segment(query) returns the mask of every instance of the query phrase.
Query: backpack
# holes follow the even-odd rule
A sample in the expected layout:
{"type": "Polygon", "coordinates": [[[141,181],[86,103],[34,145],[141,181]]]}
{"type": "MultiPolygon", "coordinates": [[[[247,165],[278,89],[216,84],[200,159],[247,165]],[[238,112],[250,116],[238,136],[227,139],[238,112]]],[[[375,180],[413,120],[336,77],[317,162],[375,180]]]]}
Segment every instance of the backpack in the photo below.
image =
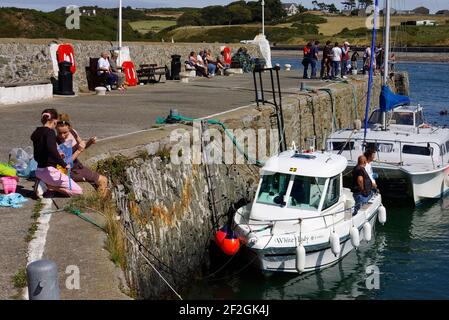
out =
{"type": "Polygon", "coordinates": [[[305,46],[303,50],[304,52],[304,57],[310,57],[311,51],[311,47],[305,46]]]}

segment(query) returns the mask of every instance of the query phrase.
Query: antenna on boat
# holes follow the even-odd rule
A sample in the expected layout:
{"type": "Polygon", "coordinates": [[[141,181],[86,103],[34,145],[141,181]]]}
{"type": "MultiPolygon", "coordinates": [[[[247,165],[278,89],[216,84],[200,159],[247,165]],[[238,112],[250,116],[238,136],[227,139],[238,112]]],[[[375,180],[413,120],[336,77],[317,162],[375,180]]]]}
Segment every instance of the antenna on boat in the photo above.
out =
{"type": "MultiPolygon", "coordinates": [[[[385,0],[385,21],[384,54],[384,72],[382,84],[384,86],[388,86],[389,68],[389,63],[390,41],[390,36],[391,14],[391,5],[390,0],[385,0]]],[[[386,112],[382,110],[382,126],[383,130],[387,130],[386,121],[386,112]]]]}

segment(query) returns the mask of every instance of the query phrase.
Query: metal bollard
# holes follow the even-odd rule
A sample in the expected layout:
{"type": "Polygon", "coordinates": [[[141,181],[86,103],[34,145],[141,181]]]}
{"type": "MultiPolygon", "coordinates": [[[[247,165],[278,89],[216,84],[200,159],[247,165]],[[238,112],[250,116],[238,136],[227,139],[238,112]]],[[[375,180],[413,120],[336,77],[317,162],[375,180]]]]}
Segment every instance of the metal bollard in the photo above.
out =
{"type": "Polygon", "coordinates": [[[60,294],[58,278],[58,272],[56,263],[52,261],[48,260],[39,260],[29,264],[27,267],[27,274],[28,288],[29,300],[60,300],[60,294]]]}

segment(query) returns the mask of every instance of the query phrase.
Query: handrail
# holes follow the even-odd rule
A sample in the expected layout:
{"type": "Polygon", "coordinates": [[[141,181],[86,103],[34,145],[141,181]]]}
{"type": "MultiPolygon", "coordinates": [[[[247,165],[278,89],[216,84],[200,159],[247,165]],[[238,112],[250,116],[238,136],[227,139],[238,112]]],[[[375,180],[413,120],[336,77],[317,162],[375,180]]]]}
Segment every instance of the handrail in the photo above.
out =
{"type": "MultiPolygon", "coordinates": [[[[383,142],[398,143],[399,143],[399,149],[400,165],[403,165],[403,149],[402,151],[403,144],[412,144],[416,146],[417,142],[396,140],[386,139],[379,140],[377,139],[373,139],[375,140],[369,139],[365,140],[360,138],[351,138],[348,142],[348,143],[352,141],[356,142],[360,142],[361,141],[366,143],[373,142],[377,145],[378,144],[383,142]]],[[[442,145],[437,143],[438,142],[418,142],[419,144],[435,145],[437,148],[433,150],[439,150],[439,156],[441,159],[441,165],[444,166],[444,156],[441,151],[442,149],[442,145]]],[[[337,142],[346,141],[345,139],[341,138],[328,138],[327,141],[328,143],[333,141],[337,142]]],[[[430,156],[433,164],[433,168],[435,169],[434,156],[433,152],[430,156]]],[[[353,160],[352,157],[352,152],[350,152],[351,156],[351,160],[353,160]]],[[[363,142],[362,145],[363,147],[363,142]]]]}

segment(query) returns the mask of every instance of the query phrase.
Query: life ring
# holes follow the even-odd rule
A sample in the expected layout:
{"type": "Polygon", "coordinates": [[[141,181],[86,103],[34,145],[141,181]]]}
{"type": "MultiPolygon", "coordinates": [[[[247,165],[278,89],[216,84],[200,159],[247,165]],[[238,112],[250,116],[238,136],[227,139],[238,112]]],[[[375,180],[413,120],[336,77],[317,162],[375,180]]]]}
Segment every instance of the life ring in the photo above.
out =
{"type": "Polygon", "coordinates": [[[57,58],[58,64],[64,61],[70,62],[72,64],[70,70],[73,75],[76,71],[76,63],[74,54],[74,50],[71,44],[60,44],[57,50],[57,58]]]}
{"type": "Polygon", "coordinates": [[[122,63],[122,66],[123,72],[125,75],[126,81],[129,87],[130,86],[136,86],[137,84],[137,76],[136,72],[135,67],[132,61],[126,61],[122,63]]]}

